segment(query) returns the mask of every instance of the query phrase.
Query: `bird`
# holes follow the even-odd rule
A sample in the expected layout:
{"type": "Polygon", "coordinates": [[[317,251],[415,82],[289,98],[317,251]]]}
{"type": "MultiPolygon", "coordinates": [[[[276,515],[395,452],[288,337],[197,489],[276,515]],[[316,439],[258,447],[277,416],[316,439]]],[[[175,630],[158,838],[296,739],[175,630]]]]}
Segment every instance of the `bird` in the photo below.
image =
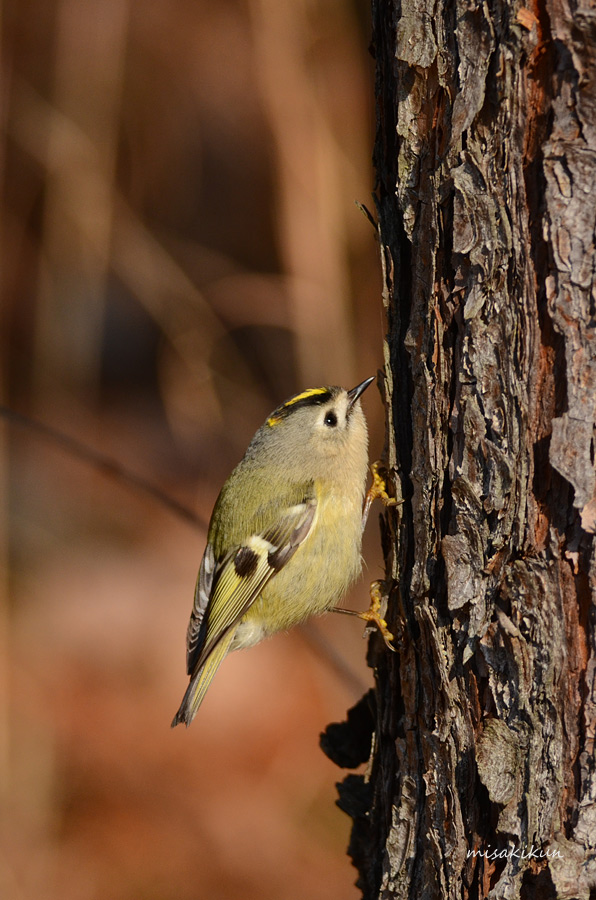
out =
{"type": "MultiPolygon", "coordinates": [[[[350,390],[335,386],[312,387],[289,398],[273,411],[251,439],[244,456],[225,483],[214,506],[207,535],[207,543],[200,566],[186,638],[188,686],[171,726],[192,722],[219,667],[229,652],[250,647],[278,631],[285,631],[313,616],[331,610],[344,611],[337,605],[360,574],[364,499],[368,466],[368,432],[360,398],[375,378],[371,376],[350,390]]],[[[377,611],[357,614],[378,624],[386,640],[391,637],[377,611]]]]}

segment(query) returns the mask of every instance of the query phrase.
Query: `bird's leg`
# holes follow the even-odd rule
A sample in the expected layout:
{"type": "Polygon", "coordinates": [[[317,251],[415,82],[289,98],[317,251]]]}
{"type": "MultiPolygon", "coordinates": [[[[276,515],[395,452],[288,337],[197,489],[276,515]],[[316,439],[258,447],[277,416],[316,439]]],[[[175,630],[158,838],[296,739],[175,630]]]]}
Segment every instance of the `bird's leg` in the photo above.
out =
{"type": "MultiPolygon", "coordinates": [[[[394,636],[388,629],[387,624],[380,614],[382,600],[381,581],[374,581],[370,587],[370,593],[371,601],[368,610],[360,612],[333,606],[332,611],[354,615],[377,626],[388,648],[395,652],[395,648],[391,642],[394,636]]],[[[386,487],[386,479],[381,473],[384,469],[382,462],[378,460],[371,465],[372,483],[366,495],[363,509],[362,530],[364,530],[372,504],[375,499],[380,499],[385,506],[400,506],[403,501],[389,496],[386,487]]]]}
{"type": "Polygon", "coordinates": [[[381,461],[377,460],[372,464],[370,468],[373,480],[365,498],[362,521],[362,529],[364,530],[372,504],[375,499],[380,499],[385,506],[394,506],[401,505],[402,501],[398,501],[395,497],[390,497],[387,491],[386,479],[381,473],[384,467],[381,461]]]}
{"type": "Polygon", "coordinates": [[[366,611],[360,612],[340,607],[333,607],[331,611],[352,615],[360,618],[377,626],[388,648],[395,652],[396,649],[391,642],[395,636],[388,630],[387,622],[381,617],[380,613],[382,600],[381,581],[373,581],[370,587],[370,592],[371,602],[369,607],[366,611]]]}

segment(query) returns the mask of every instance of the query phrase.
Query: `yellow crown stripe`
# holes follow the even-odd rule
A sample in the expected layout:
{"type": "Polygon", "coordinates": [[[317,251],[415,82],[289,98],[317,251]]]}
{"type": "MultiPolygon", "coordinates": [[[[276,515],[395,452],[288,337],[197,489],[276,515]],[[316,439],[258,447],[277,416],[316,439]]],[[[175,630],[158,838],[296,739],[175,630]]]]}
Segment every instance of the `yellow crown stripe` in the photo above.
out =
{"type": "Polygon", "coordinates": [[[301,393],[293,397],[284,403],[282,408],[286,408],[302,400],[309,398],[309,397],[327,393],[329,392],[329,388],[325,387],[320,388],[316,388],[308,389],[301,393]]]}
{"type": "Polygon", "coordinates": [[[280,423],[283,419],[284,412],[290,407],[298,402],[306,400],[311,397],[328,393],[330,388],[326,387],[321,387],[308,389],[296,395],[288,400],[268,418],[267,423],[270,427],[272,427],[280,423]]]}

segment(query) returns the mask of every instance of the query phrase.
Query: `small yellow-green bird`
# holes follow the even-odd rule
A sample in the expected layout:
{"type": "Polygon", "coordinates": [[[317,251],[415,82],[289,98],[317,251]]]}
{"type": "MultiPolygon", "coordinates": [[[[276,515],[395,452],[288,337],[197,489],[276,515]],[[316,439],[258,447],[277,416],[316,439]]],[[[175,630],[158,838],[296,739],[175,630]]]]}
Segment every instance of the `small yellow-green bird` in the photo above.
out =
{"type": "Polygon", "coordinates": [[[187,668],[191,681],[171,725],[191,723],[221,662],[229,651],[252,646],[266,637],[335,607],[361,572],[362,513],[368,462],[368,434],[359,398],[375,378],[368,378],[350,391],[336,386],[308,389],[288,399],[272,413],[255,434],[245,454],[224,485],[212,513],[207,544],[198,575],[187,637],[187,668]]]}

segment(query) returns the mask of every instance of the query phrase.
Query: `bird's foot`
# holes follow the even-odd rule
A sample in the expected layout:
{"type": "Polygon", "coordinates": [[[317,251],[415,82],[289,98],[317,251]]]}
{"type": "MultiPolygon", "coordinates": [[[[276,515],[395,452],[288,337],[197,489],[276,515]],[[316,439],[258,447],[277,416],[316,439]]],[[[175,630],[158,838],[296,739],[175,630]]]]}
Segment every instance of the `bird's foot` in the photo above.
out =
{"type": "Polygon", "coordinates": [[[385,506],[394,506],[401,505],[403,501],[389,495],[387,491],[387,485],[386,470],[384,465],[379,459],[371,465],[370,469],[372,476],[372,483],[366,494],[363,513],[363,527],[367,520],[371,506],[375,499],[380,499],[385,506]]]}
{"type": "Polygon", "coordinates": [[[382,604],[382,593],[381,588],[382,582],[376,581],[371,584],[370,589],[371,602],[369,608],[365,611],[361,612],[341,607],[333,607],[331,611],[355,616],[362,619],[368,623],[376,625],[389,649],[395,652],[396,650],[392,643],[394,636],[388,629],[387,623],[382,617],[380,613],[382,604]]]}
{"type": "Polygon", "coordinates": [[[371,582],[370,591],[371,602],[368,610],[357,613],[358,617],[377,626],[382,636],[387,647],[391,650],[395,652],[396,648],[391,644],[394,638],[393,634],[389,631],[386,621],[380,614],[382,603],[382,593],[381,589],[382,583],[378,581],[371,582]]]}

